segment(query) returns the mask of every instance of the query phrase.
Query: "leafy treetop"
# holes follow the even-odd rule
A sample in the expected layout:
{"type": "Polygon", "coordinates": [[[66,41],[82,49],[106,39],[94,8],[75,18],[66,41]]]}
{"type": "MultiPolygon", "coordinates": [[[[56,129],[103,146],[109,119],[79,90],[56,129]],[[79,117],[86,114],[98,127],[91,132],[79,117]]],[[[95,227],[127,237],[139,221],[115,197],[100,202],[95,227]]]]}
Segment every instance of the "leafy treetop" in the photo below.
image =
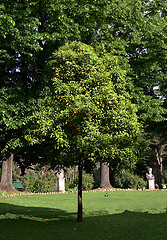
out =
{"type": "Polygon", "coordinates": [[[131,103],[129,94],[126,90],[125,72],[119,68],[117,58],[105,52],[105,50],[98,56],[92,47],[80,42],[73,42],[62,47],[53,54],[53,59],[49,62],[53,69],[52,87],[45,89],[39,101],[38,111],[35,112],[35,120],[39,127],[35,126],[34,131],[37,139],[31,137],[27,134],[27,139],[35,143],[45,140],[48,136],[54,139],[56,148],[60,154],[62,159],[67,153],[71,153],[71,159],[76,160],[77,154],[83,152],[92,159],[104,159],[112,162],[115,158],[119,159],[120,164],[125,163],[129,159],[128,165],[132,167],[135,160],[134,156],[136,152],[135,146],[137,146],[139,137],[141,133],[135,106],[131,103]]]}

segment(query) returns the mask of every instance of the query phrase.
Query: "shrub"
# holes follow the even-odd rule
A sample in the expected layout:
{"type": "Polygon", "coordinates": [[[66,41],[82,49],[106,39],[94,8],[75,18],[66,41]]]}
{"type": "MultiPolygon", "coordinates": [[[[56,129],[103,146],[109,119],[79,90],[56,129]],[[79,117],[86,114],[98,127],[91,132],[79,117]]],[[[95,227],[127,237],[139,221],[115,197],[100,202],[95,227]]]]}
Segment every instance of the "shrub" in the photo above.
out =
{"type": "MultiPolygon", "coordinates": [[[[85,191],[91,190],[93,187],[94,179],[92,175],[87,173],[84,171],[83,170],[82,183],[82,189],[85,191]]],[[[66,180],[65,188],[67,190],[65,191],[76,192],[78,188],[78,174],[75,179],[72,181],[66,180]]]]}
{"type": "Polygon", "coordinates": [[[25,190],[31,192],[51,192],[55,191],[55,186],[57,182],[57,179],[56,172],[51,169],[47,166],[41,168],[37,168],[34,170],[27,169],[29,170],[27,170],[25,175],[19,179],[23,182],[23,183],[25,190]]]}
{"type": "Polygon", "coordinates": [[[94,179],[92,175],[87,173],[84,171],[83,172],[83,179],[82,177],[83,190],[87,191],[92,189],[93,187],[94,179]]]}
{"type": "Polygon", "coordinates": [[[7,192],[6,191],[2,191],[1,193],[0,191],[0,196],[6,196],[7,194],[7,192]]]}
{"type": "Polygon", "coordinates": [[[161,177],[162,177],[162,184],[166,184],[167,182],[167,170],[163,170],[161,177]]]}
{"type": "Polygon", "coordinates": [[[116,187],[125,188],[125,189],[129,188],[136,189],[140,189],[146,187],[147,183],[144,179],[135,174],[132,173],[128,171],[123,171],[125,172],[120,173],[115,176],[115,183],[116,187]]]}

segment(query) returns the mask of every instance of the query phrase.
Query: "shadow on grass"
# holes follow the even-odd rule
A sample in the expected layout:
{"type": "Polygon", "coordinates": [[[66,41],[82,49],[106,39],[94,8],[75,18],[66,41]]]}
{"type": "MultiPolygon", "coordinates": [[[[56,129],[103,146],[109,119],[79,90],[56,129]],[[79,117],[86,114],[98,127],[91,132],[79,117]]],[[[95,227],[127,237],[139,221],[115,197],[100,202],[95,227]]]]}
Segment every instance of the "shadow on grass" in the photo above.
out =
{"type": "Polygon", "coordinates": [[[0,206],[0,240],[46,240],[51,239],[60,240],[73,240],[77,239],[82,240],[101,240],[105,239],[124,240],[141,240],[147,239],[149,240],[154,239],[167,240],[167,213],[156,214],[152,214],[145,212],[137,212],[125,211],[121,213],[111,215],[106,212],[93,212],[91,216],[84,216],[84,223],[76,223],[76,213],[68,213],[59,209],[35,207],[26,207],[3,203],[0,206]]]}

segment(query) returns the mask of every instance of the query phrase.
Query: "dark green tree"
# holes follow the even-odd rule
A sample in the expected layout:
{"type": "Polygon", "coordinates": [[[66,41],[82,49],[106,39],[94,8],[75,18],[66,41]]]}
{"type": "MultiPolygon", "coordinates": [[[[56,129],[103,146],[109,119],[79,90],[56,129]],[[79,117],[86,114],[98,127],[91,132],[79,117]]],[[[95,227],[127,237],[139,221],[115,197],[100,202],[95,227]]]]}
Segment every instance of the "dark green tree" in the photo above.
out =
{"type": "Polygon", "coordinates": [[[72,21],[63,13],[65,5],[64,1],[54,2],[56,1],[22,1],[8,0],[6,1],[0,1],[0,44],[0,72],[1,76],[0,89],[1,94],[0,99],[1,104],[0,109],[0,130],[1,152],[2,165],[1,184],[1,188],[8,190],[13,190],[11,173],[13,157],[16,152],[22,147],[26,147],[26,142],[24,138],[24,133],[25,129],[30,128],[33,124],[31,121],[31,114],[34,107],[34,104],[38,97],[41,89],[47,84],[47,74],[46,63],[53,50],[57,49],[57,47],[65,43],[66,39],[71,38],[74,34],[76,37],[75,26],[72,25],[72,21]]]}

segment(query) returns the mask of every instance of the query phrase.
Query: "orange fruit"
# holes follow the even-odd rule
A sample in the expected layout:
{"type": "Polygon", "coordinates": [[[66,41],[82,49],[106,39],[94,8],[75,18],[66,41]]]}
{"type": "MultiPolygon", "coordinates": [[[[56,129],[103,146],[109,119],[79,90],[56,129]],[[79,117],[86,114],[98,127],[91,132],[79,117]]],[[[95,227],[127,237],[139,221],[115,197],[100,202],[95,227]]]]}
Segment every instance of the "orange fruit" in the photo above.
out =
{"type": "Polygon", "coordinates": [[[116,117],[113,117],[113,121],[115,118],[116,117]]]}
{"type": "Polygon", "coordinates": [[[110,102],[109,100],[108,104],[112,104],[111,100],[110,102]]]}
{"type": "Polygon", "coordinates": [[[115,102],[116,103],[118,103],[117,99],[115,102]]]}
{"type": "Polygon", "coordinates": [[[60,74],[56,73],[56,77],[57,76],[60,74]]]}
{"type": "Polygon", "coordinates": [[[107,127],[106,131],[108,132],[109,130],[107,127]]]}
{"type": "Polygon", "coordinates": [[[80,54],[82,54],[82,51],[80,51],[80,54]]]}
{"type": "Polygon", "coordinates": [[[85,130],[85,133],[87,133],[87,130],[85,130]]]}
{"type": "Polygon", "coordinates": [[[97,69],[98,67],[99,66],[94,67],[97,69]]]}
{"type": "Polygon", "coordinates": [[[106,85],[108,85],[107,81],[105,84],[106,85]]]}
{"type": "Polygon", "coordinates": [[[76,128],[77,132],[79,129],[80,128],[76,128]]]}
{"type": "Polygon", "coordinates": [[[71,100],[74,101],[74,99],[71,100]]]}
{"type": "Polygon", "coordinates": [[[65,76],[65,79],[67,79],[67,76],[65,76]]]}
{"type": "Polygon", "coordinates": [[[84,75],[84,72],[82,72],[81,75],[84,75]]]}
{"type": "Polygon", "coordinates": [[[90,72],[91,72],[90,68],[89,71],[90,72]]]}
{"type": "Polygon", "coordinates": [[[75,57],[74,60],[76,60],[75,57]]]}
{"type": "Polygon", "coordinates": [[[86,120],[86,117],[84,117],[83,120],[86,120]]]}
{"type": "Polygon", "coordinates": [[[64,96],[61,96],[62,99],[64,96]]]}
{"type": "Polygon", "coordinates": [[[97,105],[99,105],[99,102],[96,102],[97,105]]]}
{"type": "Polygon", "coordinates": [[[74,110],[74,114],[77,114],[77,112],[78,111],[74,110]]]}
{"type": "Polygon", "coordinates": [[[57,102],[57,100],[54,101],[57,102]]]}

